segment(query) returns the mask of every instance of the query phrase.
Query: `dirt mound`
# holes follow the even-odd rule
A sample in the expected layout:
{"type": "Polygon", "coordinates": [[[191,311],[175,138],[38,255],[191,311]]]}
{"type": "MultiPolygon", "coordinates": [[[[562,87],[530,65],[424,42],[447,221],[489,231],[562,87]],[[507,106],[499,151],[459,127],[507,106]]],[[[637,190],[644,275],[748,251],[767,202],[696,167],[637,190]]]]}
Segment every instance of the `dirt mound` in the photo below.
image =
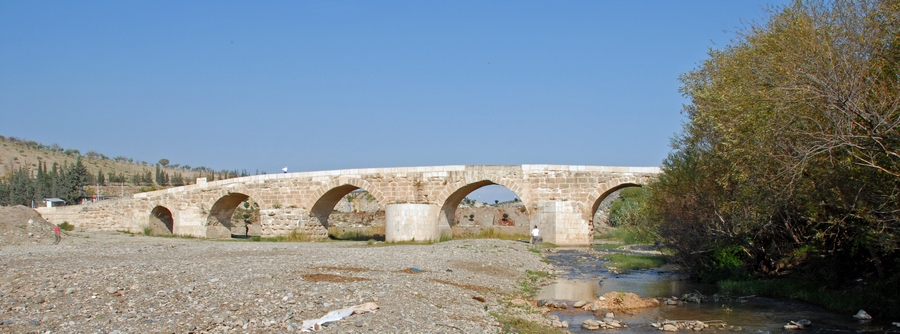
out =
{"type": "Polygon", "coordinates": [[[636,294],[628,292],[611,292],[602,296],[601,299],[593,302],[590,309],[594,311],[603,310],[630,310],[653,307],[659,306],[659,300],[652,298],[643,298],[636,294]]]}
{"type": "Polygon", "coordinates": [[[20,205],[10,207],[0,206],[0,245],[50,244],[54,241],[53,232],[53,224],[47,222],[36,210],[20,205]]]}

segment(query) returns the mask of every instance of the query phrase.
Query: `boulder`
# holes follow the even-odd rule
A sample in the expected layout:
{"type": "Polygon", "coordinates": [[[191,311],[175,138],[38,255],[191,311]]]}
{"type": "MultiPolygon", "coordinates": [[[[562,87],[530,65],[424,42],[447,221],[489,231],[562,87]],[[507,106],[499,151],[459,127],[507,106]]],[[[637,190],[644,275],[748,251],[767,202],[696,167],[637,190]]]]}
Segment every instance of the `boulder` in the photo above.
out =
{"type": "Polygon", "coordinates": [[[852,317],[859,320],[870,320],[873,318],[868,313],[861,309],[860,309],[857,314],[856,314],[852,317]]]}
{"type": "Polygon", "coordinates": [[[588,319],[583,322],[583,323],[581,327],[584,329],[592,330],[596,330],[600,329],[600,322],[597,321],[592,319],[588,319]]]}

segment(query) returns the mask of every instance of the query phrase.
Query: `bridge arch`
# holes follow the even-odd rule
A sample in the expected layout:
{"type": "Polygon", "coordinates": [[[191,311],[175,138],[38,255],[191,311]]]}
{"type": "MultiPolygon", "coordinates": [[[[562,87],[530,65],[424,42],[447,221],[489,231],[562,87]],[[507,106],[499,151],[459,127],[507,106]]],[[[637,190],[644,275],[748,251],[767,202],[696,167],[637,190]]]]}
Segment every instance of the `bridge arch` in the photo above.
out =
{"type": "Polygon", "coordinates": [[[174,232],[174,221],[172,213],[166,206],[158,205],[152,209],[150,213],[148,225],[151,235],[172,235],[174,232]]]}
{"type": "MultiPolygon", "coordinates": [[[[438,224],[442,228],[450,228],[457,209],[459,205],[468,195],[476,190],[486,186],[495,185],[502,186],[515,193],[518,198],[525,202],[524,194],[520,193],[520,188],[517,184],[500,179],[495,180],[487,179],[482,180],[466,184],[460,183],[447,186],[438,199],[441,204],[440,214],[438,224]]],[[[524,206],[527,211],[527,204],[524,206]]]]}
{"type": "Polygon", "coordinates": [[[229,238],[233,235],[231,231],[232,225],[231,219],[235,210],[239,205],[251,196],[242,193],[232,192],[221,197],[214,203],[209,211],[206,224],[206,238],[229,238]]]}
{"type": "Polygon", "coordinates": [[[584,212],[584,219],[589,222],[593,223],[593,218],[603,200],[613,193],[624,188],[633,187],[642,187],[646,180],[639,180],[633,177],[628,177],[626,178],[617,178],[602,184],[594,191],[590,194],[585,202],[586,203],[591,205],[590,210],[584,212]]]}
{"type": "Polygon", "coordinates": [[[381,191],[367,182],[359,179],[352,178],[335,180],[320,187],[315,196],[315,202],[311,207],[309,211],[309,217],[312,224],[319,224],[326,229],[328,229],[328,218],[334,210],[335,207],[338,202],[353,191],[359,189],[364,189],[384,208],[386,204],[381,191]]]}

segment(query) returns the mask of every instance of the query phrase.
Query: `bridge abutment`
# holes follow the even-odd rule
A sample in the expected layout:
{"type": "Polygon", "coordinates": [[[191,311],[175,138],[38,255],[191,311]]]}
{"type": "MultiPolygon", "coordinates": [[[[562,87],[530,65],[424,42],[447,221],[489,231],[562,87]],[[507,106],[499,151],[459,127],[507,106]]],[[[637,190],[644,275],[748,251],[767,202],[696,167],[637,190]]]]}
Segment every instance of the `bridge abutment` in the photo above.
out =
{"type": "Polygon", "coordinates": [[[572,246],[573,245],[590,245],[593,237],[590,225],[587,221],[583,219],[583,208],[578,202],[572,201],[538,201],[536,204],[536,210],[533,214],[532,223],[539,228],[543,241],[552,243],[558,245],[572,246]]]}
{"type": "Polygon", "coordinates": [[[440,239],[440,231],[438,227],[438,218],[440,210],[440,206],[433,204],[388,204],[385,208],[385,238],[387,242],[414,241],[436,241],[440,239]]]}

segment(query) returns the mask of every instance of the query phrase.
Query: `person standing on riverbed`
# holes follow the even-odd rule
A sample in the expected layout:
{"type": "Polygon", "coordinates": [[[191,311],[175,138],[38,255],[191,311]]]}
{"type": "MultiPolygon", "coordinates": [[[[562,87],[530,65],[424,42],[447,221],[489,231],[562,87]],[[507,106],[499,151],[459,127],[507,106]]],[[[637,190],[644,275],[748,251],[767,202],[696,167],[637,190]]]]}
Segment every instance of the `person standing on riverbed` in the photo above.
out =
{"type": "Polygon", "coordinates": [[[538,229],[537,225],[534,225],[534,227],[532,231],[531,232],[531,243],[534,244],[539,243],[540,235],[539,229],[538,229]]]}
{"type": "Polygon", "coordinates": [[[59,224],[55,224],[53,230],[55,239],[54,244],[54,245],[58,245],[61,239],[60,232],[60,226],[59,224]]]}

